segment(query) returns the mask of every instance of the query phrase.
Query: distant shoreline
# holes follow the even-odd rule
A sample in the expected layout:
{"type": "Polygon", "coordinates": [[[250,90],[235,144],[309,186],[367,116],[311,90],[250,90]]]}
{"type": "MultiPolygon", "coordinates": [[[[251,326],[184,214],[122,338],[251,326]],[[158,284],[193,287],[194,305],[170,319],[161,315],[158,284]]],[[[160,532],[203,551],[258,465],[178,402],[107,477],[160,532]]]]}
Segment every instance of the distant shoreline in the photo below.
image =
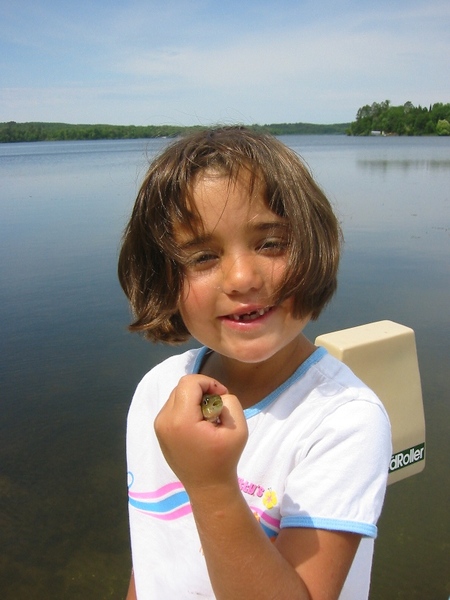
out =
{"type": "MultiPolygon", "coordinates": [[[[146,126],[94,124],[76,124],[37,122],[18,123],[14,121],[0,123],[0,143],[30,142],[43,141],[65,141],[88,140],[174,138],[188,132],[206,128],[202,126],[182,126],[164,125],[156,126],[152,125],[146,126]]],[[[328,124],[330,125],[303,123],[282,123],[280,124],[258,125],[248,125],[250,129],[266,132],[275,135],[346,135],[352,123],[328,124]]]]}
{"type": "MultiPolygon", "coordinates": [[[[399,106],[392,106],[389,100],[380,103],[374,102],[358,109],[355,122],[331,124],[285,123],[258,125],[259,124],[247,125],[248,128],[278,136],[285,135],[306,135],[397,136],[450,136],[450,104],[436,103],[429,107],[415,106],[409,101],[399,106]]],[[[0,123],[0,143],[48,141],[102,140],[174,138],[192,131],[204,129],[208,126],[149,125],[145,126],[97,124],[77,124],[38,122],[19,123],[12,121],[0,123]]]]}

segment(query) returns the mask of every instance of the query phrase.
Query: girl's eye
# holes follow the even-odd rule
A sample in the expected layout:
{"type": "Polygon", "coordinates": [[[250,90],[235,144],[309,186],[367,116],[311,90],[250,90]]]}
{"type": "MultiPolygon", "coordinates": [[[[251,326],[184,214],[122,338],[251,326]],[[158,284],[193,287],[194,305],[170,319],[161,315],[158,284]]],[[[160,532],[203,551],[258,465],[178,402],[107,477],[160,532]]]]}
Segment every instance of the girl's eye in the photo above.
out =
{"type": "Polygon", "coordinates": [[[280,254],[284,253],[287,247],[287,243],[286,239],[282,238],[270,238],[265,240],[258,246],[258,251],[261,252],[276,254],[280,254]]]}
{"type": "Polygon", "coordinates": [[[203,253],[194,259],[195,263],[198,264],[204,263],[216,259],[216,257],[214,254],[210,253],[203,253]]]}
{"type": "Polygon", "coordinates": [[[208,268],[218,259],[217,255],[211,252],[199,252],[194,254],[187,258],[186,263],[187,268],[196,269],[208,268]]]}

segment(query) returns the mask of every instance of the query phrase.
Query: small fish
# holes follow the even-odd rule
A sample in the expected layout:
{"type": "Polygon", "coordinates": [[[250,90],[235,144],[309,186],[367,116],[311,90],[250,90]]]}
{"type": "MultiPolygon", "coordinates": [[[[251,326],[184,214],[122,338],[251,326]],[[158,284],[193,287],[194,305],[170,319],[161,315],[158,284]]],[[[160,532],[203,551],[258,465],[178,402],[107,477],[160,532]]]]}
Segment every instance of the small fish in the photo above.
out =
{"type": "Polygon", "coordinates": [[[208,421],[216,424],[220,423],[220,416],[223,406],[223,402],[221,396],[217,394],[204,394],[202,400],[201,407],[204,419],[208,421]]]}

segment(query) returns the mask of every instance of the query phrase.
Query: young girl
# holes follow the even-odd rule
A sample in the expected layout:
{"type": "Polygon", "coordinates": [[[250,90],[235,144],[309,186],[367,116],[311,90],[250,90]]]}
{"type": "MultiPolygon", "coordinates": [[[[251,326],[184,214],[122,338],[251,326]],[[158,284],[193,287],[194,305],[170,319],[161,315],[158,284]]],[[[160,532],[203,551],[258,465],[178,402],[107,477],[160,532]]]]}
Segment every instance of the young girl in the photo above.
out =
{"type": "Polygon", "coordinates": [[[129,328],[142,332],[151,340],[177,344],[193,336],[203,347],[171,357],[148,373],[137,388],[129,413],[127,435],[130,522],[133,568],[128,598],[178,600],[187,598],[250,599],[362,599],[368,596],[373,541],[385,491],[391,449],[389,420],[378,398],[342,364],[306,339],[302,332],[309,319],[316,319],[335,291],[341,231],[329,203],[297,155],[274,138],[239,127],[223,127],[189,135],[170,146],[150,165],[124,236],[119,263],[119,278],[137,319],[129,328]],[[219,422],[204,420],[201,407],[203,394],[219,394],[224,402],[219,422]]]}

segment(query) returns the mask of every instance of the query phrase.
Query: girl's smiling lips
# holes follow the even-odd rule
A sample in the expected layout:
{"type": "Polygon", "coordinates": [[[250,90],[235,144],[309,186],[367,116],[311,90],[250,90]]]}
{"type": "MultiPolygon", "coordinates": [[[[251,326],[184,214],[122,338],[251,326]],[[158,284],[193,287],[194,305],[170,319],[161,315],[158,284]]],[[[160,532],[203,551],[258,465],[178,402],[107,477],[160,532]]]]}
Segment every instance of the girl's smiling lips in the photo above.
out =
{"type": "Polygon", "coordinates": [[[268,306],[264,307],[246,307],[239,311],[234,313],[223,316],[221,319],[228,320],[235,322],[246,323],[254,321],[262,317],[266,314],[273,309],[273,306],[268,306]]]}

